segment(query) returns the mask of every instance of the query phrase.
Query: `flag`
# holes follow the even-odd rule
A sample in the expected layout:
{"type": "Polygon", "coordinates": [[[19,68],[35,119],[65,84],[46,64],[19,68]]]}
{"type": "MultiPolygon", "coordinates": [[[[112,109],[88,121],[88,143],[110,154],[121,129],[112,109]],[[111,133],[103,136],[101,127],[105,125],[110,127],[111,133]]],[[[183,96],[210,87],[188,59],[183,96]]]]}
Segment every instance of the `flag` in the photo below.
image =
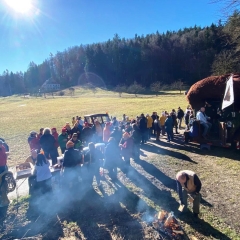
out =
{"type": "Polygon", "coordinates": [[[227,80],[225,92],[222,104],[222,109],[223,109],[231,105],[232,103],[233,105],[234,99],[233,83],[233,77],[231,76],[228,81],[227,80]]]}

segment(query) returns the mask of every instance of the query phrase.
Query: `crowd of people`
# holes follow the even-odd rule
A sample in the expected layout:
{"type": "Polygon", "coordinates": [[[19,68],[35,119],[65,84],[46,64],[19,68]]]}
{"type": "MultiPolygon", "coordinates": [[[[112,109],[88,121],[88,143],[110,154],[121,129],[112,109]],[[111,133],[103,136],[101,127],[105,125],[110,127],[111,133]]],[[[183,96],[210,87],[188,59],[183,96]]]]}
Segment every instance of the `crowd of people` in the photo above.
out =
{"type": "MultiPolygon", "coordinates": [[[[101,184],[102,168],[107,169],[109,177],[114,181],[117,177],[117,167],[126,168],[130,165],[130,157],[136,162],[140,161],[140,151],[141,145],[143,145],[152,138],[156,141],[160,141],[160,136],[166,135],[168,143],[174,139],[174,134],[179,134],[179,129],[181,129],[183,118],[186,125],[186,129],[189,129],[189,122],[193,114],[192,110],[188,107],[185,112],[179,107],[177,111],[173,109],[170,113],[163,111],[159,117],[156,111],[151,116],[148,114],[144,115],[143,113],[135,118],[130,120],[124,113],[120,121],[115,117],[109,118],[107,122],[103,123],[96,118],[93,125],[84,121],[79,117],[73,117],[71,123],[68,122],[62,127],[60,135],[55,128],[40,128],[39,132],[32,131],[28,139],[31,155],[27,158],[25,162],[29,162],[35,166],[35,174],[29,177],[29,183],[30,195],[37,191],[42,194],[52,191],[52,174],[49,168],[50,164],[48,160],[51,159],[52,167],[61,169],[62,186],[66,185],[66,188],[72,188],[81,181],[86,186],[92,187],[93,179],[95,177],[97,184],[101,184]],[[63,155],[61,163],[58,159],[59,155],[63,155]],[[100,143],[101,148],[98,148],[96,143],[100,143]]],[[[1,152],[3,147],[0,141],[0,170],[4,171],[5,162],[1,160],[1,152]]],[[[177,176],[178,186],[184,186],[183,179],[185,175],[177,176]]],[[[182,199],[182,195],[179,190],[180,199],[182,199]]]]}
{"type": "MultiPolygon", "coordinates": [[[[50,188],[46,188],[45,180],[47,181],[49,177],[48,168],[44,166],[47,164],[42,157],[44,155],[46,159],[51,159],[53,166],[59,165],[58,156],[63,154],[63,162],[62,166],[65,177],[69,179],[78,174],[73,174],[77,165],[82,165],[81,172],[82,179],[91,184],[93,175],[95,176],[98,184],[100,184],[99,168],[104,165],[104,168],[107,168],[111,177],[116,178],[117,166],[121,161],[126,165],[130,165],[130,157],[136,161],[140,161],[140,150],[141,144],[144,144],[153,137],[156,141],[160,141],[160,135],[167,135],[168,142],[172,141],[174,136],[173,129],[175,129],[175,134],[179,134],[178,129],[181,128],[182,120],[184,117],[184,111],[179,107],[177,111],[173,110],[169,113],[166,111],[162,112],[160,117],[155,111],[151,116],[142,114],[133,119],[129,119],[124,113],[120,121],[115,117],[109,118],[107,122],[102,123],[96,118],[93,125],[82,120],[80,116],[73,117],[71,123],[68,122],[62,127],[60,135],[55,128],[40,128],[39,133],[32,131],[28,139],[28,143],[32,154],[27,158],[26,162],[30,162],[36,166],[36,173],[42,175],[40,166],[45,167],[46,175],[43,186],[43,191],[50,188]],[[96,143],[104,143],[105,149],[102,151],[94,147],[96,143]],[[88,151],[83,151],[83,147],[87,147],[88,151]]],[[[33,179],[38,182],[43,182],[43,177],[33,179]]],[[[29,185],[32,186],[33,178],[30,178],[29,185]]]]}

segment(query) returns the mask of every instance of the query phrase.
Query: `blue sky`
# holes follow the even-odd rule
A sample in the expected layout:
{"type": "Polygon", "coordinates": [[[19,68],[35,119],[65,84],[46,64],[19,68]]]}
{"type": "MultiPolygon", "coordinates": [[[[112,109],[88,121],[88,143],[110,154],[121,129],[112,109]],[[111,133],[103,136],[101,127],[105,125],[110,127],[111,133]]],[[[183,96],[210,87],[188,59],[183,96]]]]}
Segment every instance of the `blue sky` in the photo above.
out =
{"type": "Polygon", "coordinates": [[[49,57],[50,52],[54,54],[58,51],[62,51],[72,46],[83,44],[89,44],[95,42],[102,42],[112,38],[115,33],[118,33],[120,37],[133,38],[135,34],[141,35],[143,34],[154,33],[158,30],[160,33],[170,30],[175,30],[196,25],[202,27],[211,25],[211,23],[217,23],[221,17],[221,7],[217,4],[211,4],[211,0],[105,0],[1,0],[0,7],[0,74],[7,69],[14,72],[19,71],[26,71],[30,62],[33,61],[39,64],[49,57]],[[8,5],[9,1],[15,1],[22,2],[22,7],[25,1],[31,1],[33,7],[26,13],[20,13],[8,5]]]}

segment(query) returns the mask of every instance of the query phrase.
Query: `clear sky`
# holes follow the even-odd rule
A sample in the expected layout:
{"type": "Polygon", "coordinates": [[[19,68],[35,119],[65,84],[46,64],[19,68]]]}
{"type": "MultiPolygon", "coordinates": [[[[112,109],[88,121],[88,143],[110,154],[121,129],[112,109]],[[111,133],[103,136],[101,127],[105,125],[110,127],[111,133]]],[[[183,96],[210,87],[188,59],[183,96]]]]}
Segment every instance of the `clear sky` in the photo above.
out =
{"type": "Polygon", "coordinates": [[[202,27],[211,25],[211,23],[217,23],[221,16],[221,7],[217,4],[212,4],[210,0],[0,0],[0,74],[7,69],[14,72],[19,71],[26,71],[30,62],[33,61],[38,65],[48,58],[50,53],[54,54],[58,51],[62,51],[72,46],[97,42],[103,42],[113,38],[114,34],[118,33],[120,37],[133,38],[135,34],[141,35],[143,34],[154,33],[158,30],[161,33],[170,30],[175,30],[196,25],[202,27]]]}

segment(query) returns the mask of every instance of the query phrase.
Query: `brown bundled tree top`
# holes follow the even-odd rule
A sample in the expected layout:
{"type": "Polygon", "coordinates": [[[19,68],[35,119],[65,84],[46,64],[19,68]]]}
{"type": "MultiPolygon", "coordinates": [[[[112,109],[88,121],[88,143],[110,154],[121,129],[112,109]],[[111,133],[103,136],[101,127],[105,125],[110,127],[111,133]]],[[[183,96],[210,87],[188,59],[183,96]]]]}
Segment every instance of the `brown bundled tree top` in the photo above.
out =
{"type": "MultiPolygon", "coordinates": [[[[226,82],[229,78],[231,74],[226,74],[228,75],[216,76],[211,76],[199,81],[192,85],[187,94],[187,99],[192,108],[196,110],[200,109],[200,107],[204,106],[206,101],[210,103],[212,102],[210,101],[217,101],[222,102],[224,95],[226,86],[226,82]]],[[[240,74],[234,74],[233,76],[234,92],[234,104],[235,110],[239,110],[240,108],[240,74]]]]}

